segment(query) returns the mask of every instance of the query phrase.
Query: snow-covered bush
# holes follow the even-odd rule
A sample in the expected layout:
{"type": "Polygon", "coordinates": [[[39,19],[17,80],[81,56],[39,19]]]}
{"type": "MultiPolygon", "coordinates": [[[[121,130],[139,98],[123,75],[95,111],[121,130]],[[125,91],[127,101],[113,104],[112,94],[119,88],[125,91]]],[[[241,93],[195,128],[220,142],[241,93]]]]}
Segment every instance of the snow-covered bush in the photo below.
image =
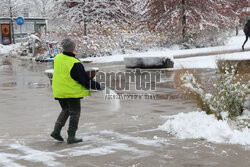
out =
{"type": "MultiPolygon", "coordinates": [[[[75,40],[77,45],[78,56],[83,57],[96,56],[100,56],[109,55],[116,51],[120,51],[120,52],[124,53],[128,50],[145,51],[151,48],[158,47],[165,47],[170,45],[171,36],[167,36],[166,34],[158,33],[152,33],[142,27],[140,28],[136,28],[132,26],[128,27],[125,27],[116,23],[108,25],[94,24],[89,24],[88,34],[86,37],[84,34],[84,29],[82,25],[74,26],[75,27],[69,26],[65,27],[54,27],[54,30],[49,33],[48,38],[49,41],[56,41],[60,42],[64,38],[69,37],[75,40]]],[[[173,39],[172,43],[176,43],[173,39]]]]}
{"type": "Polygon", "coordinates": [[[219,73],[216,80],[216,83],[212,85],[212,89],[209,90],[204,88],[204,87],[201,83],[196,75],[187,71],[180,76],[180,80],[182,81],[182,87],[190,94],[195,95],[192,97],[195,97],[199,106],[200,106],[202,110],[207,112],[207,114],[213,114],[219,119],[223,119],[222,113],[227,113],[228,117],[233,119],[233,118],[242,114],[247,105],[249,105],[249,86],[243,82],[242,76],[237,73],[232,66],[232,69],[229,73],[229,69],[225,68],[225,73],[219,73]]]}
{"type": "MultiPolygon", "coordinates": [[[[180,39],[182,38],[173,32],[169,31],[170,32],[153,31],[149,30],[146,25],[135,26],[131,25],[124,26],[124,25],[114,22],[109,24],[93,23],[88,23],[88,32],[86,37],[84,34],[84,27],[83,23],[76,24],[73,26],[51,26],[51,30],[48,34],[48,41],[56,41],[60,42],[64,38],[68,37],[72,38],[76,41],[78,50],[78,54],[80,57],[99,56],[110,55],[114,52],[121,51],[122,54],[127,50],[146,51],[151,48],[171,47],[173,45],[182,43],[180,39]]],[[[229,37],[228,33],[215,31],[205,31],[207,32],[192,34],[187,37],[189,40],[185,43],[184,43],[182,48],[186,49],[193,48],[200,48],[210,46],[214,46],[223,45],[227,37],[229,37]]]]}
{"type": "Polygon", "coordinates": [[[223,112],[227,111],[229,113],[229,117],[233,117],[241,115],[244,109],[244,104],[245,104],[248,91],[248,89],[247,85],[241,82],[242,81],[242,77],[233,70],[230,72],[226,69],[225,74],[223,73],[220,74],[220,79],[219,77],[218,82],[215,86],[216,90],[216,96],[215,98],[218,104],[218,110],[219,112],[223,112]]]}

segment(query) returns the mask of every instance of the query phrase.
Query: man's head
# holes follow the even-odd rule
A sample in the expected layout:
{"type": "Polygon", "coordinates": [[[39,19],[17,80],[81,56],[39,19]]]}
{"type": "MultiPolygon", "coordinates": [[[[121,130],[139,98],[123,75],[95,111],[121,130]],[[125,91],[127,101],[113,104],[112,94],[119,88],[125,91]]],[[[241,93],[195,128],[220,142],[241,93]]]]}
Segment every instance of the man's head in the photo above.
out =
{"type": "Polygon", "coordinates": [[[76,46],[75,42],[71,39],[69,38],[65,38],[67,39],[63,39],[61,43],[61,45],[64,53],[65,52],[73,52],[74,51],[76,46]]]}

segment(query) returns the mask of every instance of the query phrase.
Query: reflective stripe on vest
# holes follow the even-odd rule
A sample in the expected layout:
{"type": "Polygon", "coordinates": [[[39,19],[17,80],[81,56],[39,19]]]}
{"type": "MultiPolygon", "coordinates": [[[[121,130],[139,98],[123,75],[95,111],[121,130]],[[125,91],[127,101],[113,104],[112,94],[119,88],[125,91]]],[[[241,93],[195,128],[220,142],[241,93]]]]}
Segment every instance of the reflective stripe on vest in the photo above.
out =
{"type": "Polygon", "coordinates": [[[81,62],[77,59],[73,57],[68,56],[61,53],[57,55],[56,56],[54,60],[54,71],[52,81],[52,87],[55,99],[56,98],[80,98],[91,95],[90,90],[86,88],[72,78],[70,74],[72,67],[73,69],[74,63],[78,63],[81,62]]]}

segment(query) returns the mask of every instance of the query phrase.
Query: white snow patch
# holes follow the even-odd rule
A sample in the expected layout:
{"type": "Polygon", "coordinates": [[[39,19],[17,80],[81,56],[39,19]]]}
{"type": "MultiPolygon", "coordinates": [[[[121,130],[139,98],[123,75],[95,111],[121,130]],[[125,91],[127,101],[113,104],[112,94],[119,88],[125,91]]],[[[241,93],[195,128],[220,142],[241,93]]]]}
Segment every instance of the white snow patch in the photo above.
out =
{"type": "Polygon", "coordinates": [[[132,116],[132,118],[136,121],[139,117],[137,114],[136,116],[132,116]]]}
{"type": "Polygon", "coordinates": [[[240,120],[245,120],[243,119],[247,120],[250,120],[250,111],[248,110],[244,110],[242,114],[243,115],[238,116],[237,118],[240,120]]]}
{"type": "Polygon", "coordinates": [[[250,52],[240,52],[238,53],[227,54],[219,55],[218,54],[217,59],[221,59],[232,60],[250,60],[250,52]]]}
{"type": "Polygon", "coordinates": [[[105,155],[114,153],[118,150],[128,151],[132,153],[142,154],[144,153],[140,151],[133,147],[129,147],[127,144],[121,143],[110,143],[110,145],[106,145],[94,148],[86,149],[81,149],[77,148],[77,150],[73,149],[69,152],[69,156],[81,156],[85,155],[96,156],[105,155]]]}
{"type": "Polygon", "coordinates": [[[217,64],[216,64],[218,60],[250,60],[250,52],[237,52],[239,53],[223,54],[215,56],[209,56],[195,57],[179,59],[175,59],[174,62],[174,67],[175,69],[186,68],[213,68],[213,69],[217,68],[217,64]]]}
{"type": "Polygon", "coordinates": [[[122,150],[122,151],[126,151],[131,153],[132,155],[133,153],[133,157],[144,157],[152,154],[152,152],[150,151],[142,150],[138,150],[137,148],[129,146],[128,144],[124,143],[119,143],[115,140],[110,140],[110,138],[103,138],[102,136],[98,135],[91,135],[85,134],[83,138],[83,141],[88,141],[93,144],[84,145],[84,146],[70,148],[64,149],[58,152],[58,153],[62,153],[67,155],[68,156],[85,156],[83,155],[98,156],[112,154],[122,150]]]}
{"type": "Polygon", "coordinates": [[[194,57],[190,58],[176,59],[174,61],[174,67],[175,69],[188,68],[213,68],[213,69],[217,68],[216,61],[216,56],[205,56],[203,57],[194,57]]]}
{"type": "Polygon", "coordinates": [[[46,71],[45,69],[45,74],[53,74],[54,73],[54,69],[47,69],[46,71]]]}
{"type": "Polygon", "coordinates": [[[103,131],[101,131],[100,134],[102,134],[114,136],[117,138],[115,139],[122,140],[127,140],[131,141],[136,144],[142,145],[153,146],[157,147],[160,146],[159,142],[158,142],[155,140],[151,140],[146,138],[140,137],[135,137],[123,134],[118,133],[116,132],[105,130],[103,131]]]}
{"type": "Polygon", "coordinates": [[[241,130],[232,129],[226,121],[218,120],[213,116],[215,115],[208,115],[204,112],[190,112],[188,113],[180,113],[176,115],[170,116],[168,116],[168,120],[163,125],[159,126],[159,129],[165,131],[182,139],[205,139],[210,142],[219,143],[237,144],[244,145],[250,145],[250,129],[246,128],[245,128],[240,131],[241,130]]]}
{"type": "Polygon", "coordinates": [[[37,36],[32,34],[32,35],[29,36],[30,39],[35,40],[41,41],[41,39],[37,36]]]}
{"type": "Polygon", "coordinates": [[[91,61],[95,63],[101,63],[116,62],[123,61],[123,58],[127,55],[113,55],[111,56],[94,57],[82,58],[78,59],[82,62],[85,61],[91,61]]]}
{"type": "Polygon", "coordinates": [[[43,151],[35,150],[27,146],[22,145],[18,143],[16,144],[12,144],[11,143],[10,148],[18,150],[22,152],[27,155],[18,157],[18,159],[21,159],[34,162],[40,162],[46,165],[47,166],[59,166],[62,164],[60,163],[55,161],[55,157],[60,157],[62,156],[52,152],[47,152],[43,151]]]}
{"type": "Polygon", "coordinates": [[[25,166],[16,163],[11,160],[11,158],[14,158],[15,159],[19,157],[19,155],[6,153],[0,153],[0,164],[4,166],[5,167],[23,167],[25,166]]]}
{"type": "Polygon", "coordinates": [[[20,46],[21,48],[21,43],[16,43],[18,44],[4,45],[0,44],[0,56],[3,55],[8,55],[10,52],[15,50],[19,48],[20,46]]]}
{"type": "Polygon", "coordinates": [[[84,150],[73,150],[69,152],[70,157],[71,156],[75,156],[73,157],[78,156],[88,155],[95,156],[105,155],[117,152],[112,149],[115,149],[115,147],[109,146],[102,146],[104,147],[100,147],[84,150]]]}

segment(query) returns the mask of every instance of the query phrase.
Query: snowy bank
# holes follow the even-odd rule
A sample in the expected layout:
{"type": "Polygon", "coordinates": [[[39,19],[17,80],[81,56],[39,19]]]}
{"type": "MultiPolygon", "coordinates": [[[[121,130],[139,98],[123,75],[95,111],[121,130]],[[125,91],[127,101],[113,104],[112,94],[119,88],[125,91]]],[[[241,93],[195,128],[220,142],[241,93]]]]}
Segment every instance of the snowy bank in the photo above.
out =
{"type": "MultiPolygon", "coordinates": [[[[83,61],[91,61],[95,63],[106,63],[111,62],[124,61],[124,57],[144,57],[151,56],[151,57],[155,56],[159,56],[163,54],[166,56],[171,57],[178,59],[188,57],[205,56],[221,54],[227,54],[227,55],[243,53],[245,52],[241,52],[241,46],[245,39],[245,35],[241,35],[239,36],[235,36],[231,38],[230,39],[225,46],[221,46],[204,48],[188,49],[184,50],[180,50],[180,47],[169,49],[166,48],[161,50],[152,49],[145,53],[141,53],[135,52],[127,54],[115,54],[111,56],[97,57],[91,57],[80,59],[83,61]]],[[[245,50],[248,51],[250,50],[250,46],[246,46],[245,50]]]]}
{"type": "Polygon", "coordinates": [[[7,55],[5,56],[9,55],[10,52],[16,50],[18,50],[21,46],[23,44],[20,43],[16,43],[18,44],[4,45],[0,44],[0,56],[4,56],[7,55]]]}
{"type": "MultiPolygon", "coordinates": [[[[250,51],[232,53],[215,55],[207,56],[196,56],[187,58],[183,58],[173,59],[173,57],[184,56],[183,52],[192,52],[193,50],[194,55],[195,55],[197,51],[201,51],[202,49],[196,49],[172,51],[168,49],[163,50],[165,51],[150,51],[146,53],[140,53],[128,54],[118,55],[99,57],[94,57],[84,58],[80,60],[83,61],[91,61],[95,63],[103,63],[123,61],[129,58],[136,57],[164,57],[161,55],[165,55],[166,57],[170,57],[174,62],[174,68],[178,69],[183,68],[217,68],[217,63],[216,65],[217,60],[223,59],[232,60],[249,60],[250,58],[250,51]]],[[[209,48],[203,48],[204,53],[209,50],[209,48]]],[[[219,47],[215,47],[219,49],[221,48],[219,47]]]]}
{"type": "MultiPolygon", "coordinates": [[[[234,129],[230,127],[227,121],[217,120],[214,115],[208,115],[204,112],[200,112],[196,111],[198,112],[181,113],[172,116],[168,116],[166,121],[163,125],[159,126],[159,130],[165,131],[182,139],[204,139],[208,141],[208,142],[221,143],[231,144],[250,145],[250,128],[245,128],[241,130],[234,129]]],[[[250,119],[250,114],[249,112],[244,116],[250,119]]]]}
{"type": "Polygon", "coordinates": [[[242,52],[229,54],[225,54],[217,56],[217,59],[233,60],[250,60],[250,51],[246,52],[242,52]]]}
{"type": "Polygon", "coordinates": [[[219,55],[209,56],[193,57],[189,58],[176,59],[174,60],[175,66],[173,67],[177,69],[184,68],[213,68],[213,69],[217,68],[217,61],[220,60],[250,60],[250,52],[237,52],[239,53],[223,54],[219,55]]]}

